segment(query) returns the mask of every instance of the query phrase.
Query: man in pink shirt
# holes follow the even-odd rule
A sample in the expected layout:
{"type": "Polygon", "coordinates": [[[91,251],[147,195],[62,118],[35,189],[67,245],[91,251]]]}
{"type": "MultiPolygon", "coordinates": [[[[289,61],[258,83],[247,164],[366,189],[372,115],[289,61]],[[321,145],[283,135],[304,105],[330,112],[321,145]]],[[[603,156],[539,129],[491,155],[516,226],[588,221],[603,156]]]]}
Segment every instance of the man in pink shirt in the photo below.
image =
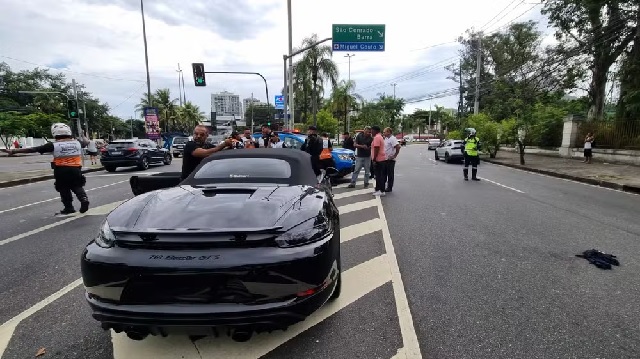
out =
{"type": "Polygon", "coordinates": [[[373,193],[374,196],[385,196],[386,174],[386,162],[387,158],[385,153],[384,140],[381,134],[381,130],[379,126],[373,126],[371,127],[373,138],[371,155],[375,170],[375,177],[376,181],[375,190],[373,193]]]}

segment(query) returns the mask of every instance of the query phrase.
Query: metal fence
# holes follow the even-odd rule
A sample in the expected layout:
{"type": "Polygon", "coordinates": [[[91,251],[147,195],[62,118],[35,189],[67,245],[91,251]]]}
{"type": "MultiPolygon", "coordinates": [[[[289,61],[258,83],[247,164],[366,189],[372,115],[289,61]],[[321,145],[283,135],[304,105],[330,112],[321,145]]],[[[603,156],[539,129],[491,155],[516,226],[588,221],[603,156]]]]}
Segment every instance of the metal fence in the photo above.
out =
{"type": "Polygon", "coordinates": [[[576,145],[581,147],[587,134],[592,133],[595,139],[595,148],[619,149],[634,150],[640,150],[640,120],[632,121],[582,121],[578,123],[578,128],[576,141],[576,145]]]}

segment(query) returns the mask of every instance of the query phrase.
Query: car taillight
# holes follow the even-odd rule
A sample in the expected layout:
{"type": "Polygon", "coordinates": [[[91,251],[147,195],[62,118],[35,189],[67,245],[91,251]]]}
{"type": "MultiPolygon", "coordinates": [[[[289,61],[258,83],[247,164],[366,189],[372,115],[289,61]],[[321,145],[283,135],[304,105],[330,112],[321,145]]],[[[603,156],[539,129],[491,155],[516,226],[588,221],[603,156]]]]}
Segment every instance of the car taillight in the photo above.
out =
{"type": "Polygon", "coordinates": [[[101,147],[100,152],[104,153],[107,152],[107,149],[103,148],[102,149],[101,147]]]}
{"type": "Polygon", "coordinates": [[[137,148],[128,148],[127,151],[134,152],[138,151],[137,150],[137,148]]]}

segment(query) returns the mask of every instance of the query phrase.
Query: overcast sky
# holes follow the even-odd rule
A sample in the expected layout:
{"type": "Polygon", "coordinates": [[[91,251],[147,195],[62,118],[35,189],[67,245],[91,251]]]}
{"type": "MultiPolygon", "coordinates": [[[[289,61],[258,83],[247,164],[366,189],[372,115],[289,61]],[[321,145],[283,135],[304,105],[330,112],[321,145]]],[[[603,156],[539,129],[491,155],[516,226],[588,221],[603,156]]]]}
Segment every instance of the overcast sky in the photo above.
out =
{"type": "MultiPolygon", "coordinates": [[[[393,94],[391,83],[397,83],[396,96],[411,99],[454,87],[456,83],[447,79],[446,64],[457,63],[458,48],[455,39],[471,27],[491,32],[513,21],[541,20],[544,33],[551,33],[534,0],[451,0],[439,2],[423,2],[412,0],[293,0],[292,11],[294,48],[306,37],[316,32],[319,38],[331,37],[331,24],[386,24],[386,51],[375,53],[358,52],[351,59],[351,79],[356,81],[356,91],[369,100],[379,93],[393,94]]],[[[262,101],[266,101],[263,81],[259,77],[240,75],[207,75],[207,87],[194,87],[191,62],[203,62],[207,71],[239,71],[260,72],[267,78],[272,104],[273,97],[283,86],[282,55],[288,51],[286,0],[145,0],[145,14],[152,90],[168,87],[178,97],[178,62],[184,72],[187,98],[208,113],[210,106],[210,94],[224,90],[236,93],[245,98],[252,94],[262,101]]],[[[146,90],[146,80],[140,6],[139,0],[1,0],[0,23],[0,61],[7,62],[15,71],[37,66],[57,69],[87,86],[89,91],[110,105],[113,114],[125,118],[133,116],[135,106],[146,90]]],[[[333,57],[339,67],[341,80],[348,77],[348,62],[344,52],[334,52],[333,57]]],[[[431,103],[457,108],[457,96],[435,99],[431,103]]],[[[404,112],[412,112],[416,108],[429,108],[429,101],[407,105],[404,112]]]]}

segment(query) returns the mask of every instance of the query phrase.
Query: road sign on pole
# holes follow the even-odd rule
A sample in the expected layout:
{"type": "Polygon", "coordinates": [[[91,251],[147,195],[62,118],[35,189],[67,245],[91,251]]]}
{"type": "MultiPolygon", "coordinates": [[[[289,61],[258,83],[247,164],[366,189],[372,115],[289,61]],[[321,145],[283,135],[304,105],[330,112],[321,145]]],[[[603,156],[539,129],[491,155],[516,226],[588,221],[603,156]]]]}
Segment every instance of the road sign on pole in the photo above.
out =
{"type": "Polygon", "coordinates": [[[332,51],[367,52],[381,52],[385,51],[385,24],[332,24],[332,51]]]}
{"type": "Polygon", "coordinates": [[[282,95],[276,95],[275,98],[274,102],[275,106],[275,109],[284,109],[284,96],[282,95]]]}

